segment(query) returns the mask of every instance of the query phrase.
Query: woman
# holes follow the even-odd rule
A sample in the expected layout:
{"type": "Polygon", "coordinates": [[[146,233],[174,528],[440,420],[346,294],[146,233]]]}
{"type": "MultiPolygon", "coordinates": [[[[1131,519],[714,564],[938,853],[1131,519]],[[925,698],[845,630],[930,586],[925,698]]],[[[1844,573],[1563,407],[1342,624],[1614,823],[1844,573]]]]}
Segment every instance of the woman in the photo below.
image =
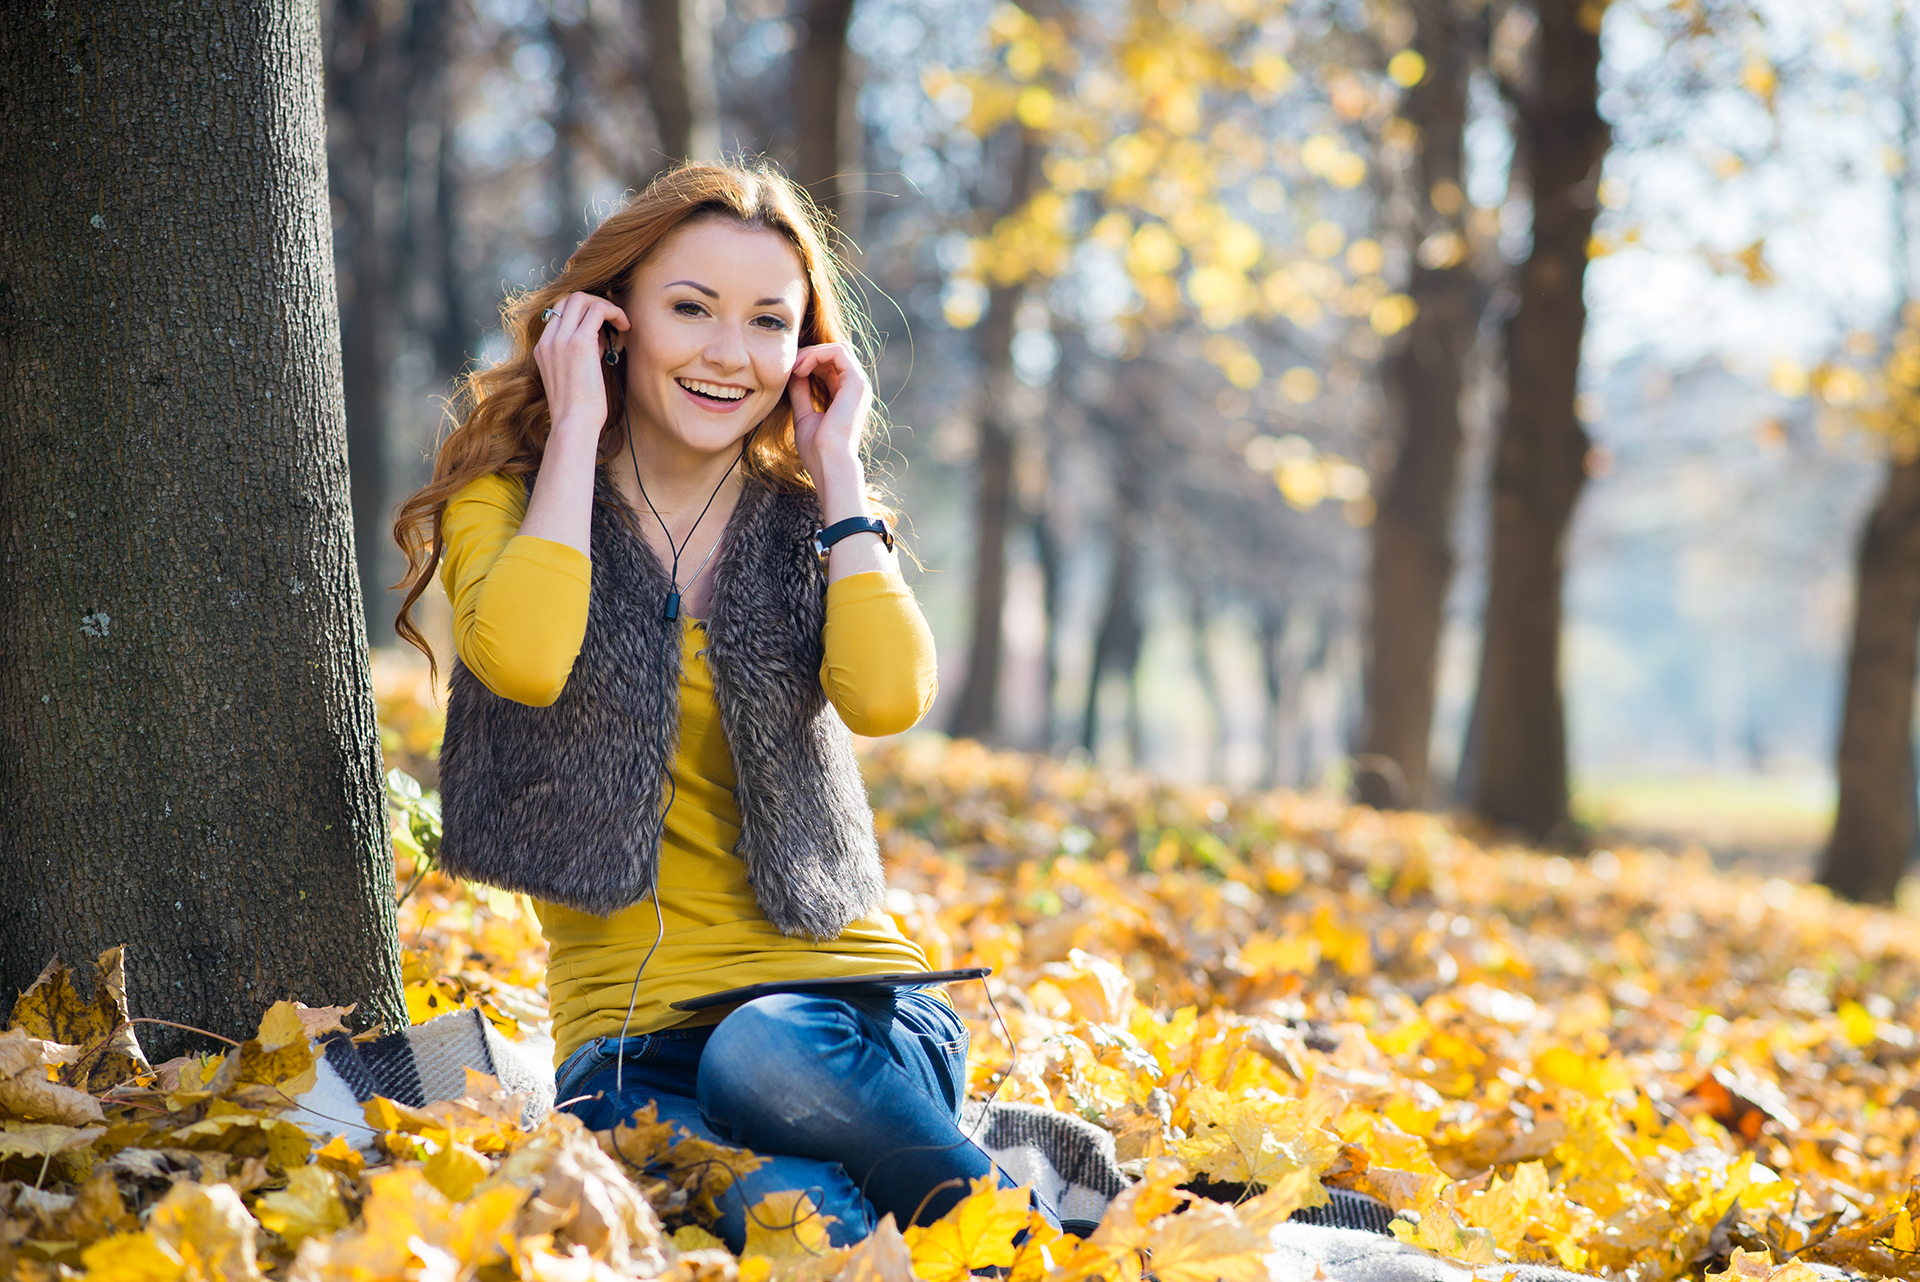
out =
{"type": "Polygon", "coordinates": [[[750,984],[928,970],[925,957],[880,907],[883,883],[872,819],[848,733],[895,734],[920,719],[935,695],[932,637],[899,571],[860,459],[873,401],[868,378],[849,342],[849,303],[808,204],[771,169],[691,164],[662,177],[586,239],[558,280],[503,309],[513,355],[469,379],[467,414],[438,453],[433,481],[402,506],[395,532],[411,563],[399,631],[426,650],[408,612],[438,566],[453,607],[456,652],[441,766],[447,871],[533,895],[547,942],[560,1100],[598,1130],[654,1101],[662,1119],[772,1158],[723,1197],[722,1236],[738,1251],[750,1208],[772,1190],[807,1189],[837,1244],[860,1240],[886,1212],[903,1225],[943,1214],[992,1164],[958,1129],[968,1033],[938,989],[861,987],[844,997],[784,993],[690,1016],[672,1004],[750,984]]]}

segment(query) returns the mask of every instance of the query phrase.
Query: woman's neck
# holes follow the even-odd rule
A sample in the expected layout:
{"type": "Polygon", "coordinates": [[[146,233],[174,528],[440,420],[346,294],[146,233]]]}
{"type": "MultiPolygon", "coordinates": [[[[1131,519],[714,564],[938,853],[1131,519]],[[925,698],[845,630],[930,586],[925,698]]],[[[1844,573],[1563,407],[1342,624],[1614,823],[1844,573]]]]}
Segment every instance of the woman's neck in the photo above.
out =
{"type": "Polygon", "coordinates": [[[684,535],[681,518],[689,524],[718,492],[715,508],[732,507],[728,494],[738,494],[742,477],[740,442],[721,452],[710,453],[689,448],[682,442],[648,431],[636,422],[631,450],[621,451],[611,462],[611,478],[620,492],[639,513],[647,515],[649,504],[680,535],[684,535]]]}

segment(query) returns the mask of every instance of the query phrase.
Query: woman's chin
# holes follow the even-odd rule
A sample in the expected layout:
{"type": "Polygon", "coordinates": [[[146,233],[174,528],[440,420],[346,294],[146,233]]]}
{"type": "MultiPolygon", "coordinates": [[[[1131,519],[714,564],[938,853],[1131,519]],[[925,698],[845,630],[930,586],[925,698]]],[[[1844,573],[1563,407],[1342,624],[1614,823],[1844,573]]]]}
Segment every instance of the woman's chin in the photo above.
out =
{"type": "MultiPolygon", "coordinates": [[[[695,420],[687,422],[687,416],[674,415],[664,427],[654,430],[681,448],[697,454],[717,455],[738,452],[743,441],[755,424],[743,414],[734,421],[695,420]]],[[[643,424],[642,439],[649,433],[643,424]]]]}

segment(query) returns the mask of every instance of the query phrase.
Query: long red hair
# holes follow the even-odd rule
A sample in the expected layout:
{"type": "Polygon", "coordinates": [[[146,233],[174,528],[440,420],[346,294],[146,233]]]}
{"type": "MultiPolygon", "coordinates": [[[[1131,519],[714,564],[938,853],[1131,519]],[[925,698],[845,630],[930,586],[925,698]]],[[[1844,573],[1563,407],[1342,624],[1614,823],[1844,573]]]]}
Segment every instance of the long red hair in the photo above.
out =
{"type": "MultiPolygon", "coordinates": [[[[663,174],[604,221],[574,252],[557,278],[537,289],[509,296],[500,309],[503,328],[513,347],[510,356],[492,367],[469,372],[457,382],[448,418],[459,422],[439,447],[431,480],[399,506],[393,534],[409,563],[395,630],[437,666],[430,646],[412,619],[412,610],[438,567],[442,553],[441,521],[448,501],[471,481],[495,473],[522,476],[538,471],[552,422],[533,350],[545,326],[539,314],[569,294],[579,291],[618,301],[625,298],[637,271],[673,233],[696,219],[719,218],[781,234],[796,249],[810,289],[797,340],[802,347],[828,342],[863,342],[857,307],[827,241],[820,213],[804,193],[770,164],[688,163],[663,174]]],[[[790,405],[784,400],[754,432],[743,466],[750,477],[778,491],[811,490],[814,486],[796,450],[790,405]]],[[[624,395],[616,366],[604,370],[610,414],[598,442],[601,466],[626,448],[626,417],[617,411],[624,395]]]]}

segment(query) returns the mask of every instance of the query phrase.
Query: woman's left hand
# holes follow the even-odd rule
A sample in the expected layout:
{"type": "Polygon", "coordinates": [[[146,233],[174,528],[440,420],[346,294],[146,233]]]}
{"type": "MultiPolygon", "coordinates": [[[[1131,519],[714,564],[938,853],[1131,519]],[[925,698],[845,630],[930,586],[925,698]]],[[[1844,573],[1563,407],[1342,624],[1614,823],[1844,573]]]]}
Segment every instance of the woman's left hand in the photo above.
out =
{"type": "Polygon", "coordinates": [[[802,349],[789,376],[788,395],[793,412],[795,440],[800,459],[818,483],[850,464],[858,466],[860,447],[873,400],[871,384],[851,349],[844,343],[826,343],[802,349]],[[816,409],[815,388],[821,388],[828,403],[824,410],[816,409]]]}

